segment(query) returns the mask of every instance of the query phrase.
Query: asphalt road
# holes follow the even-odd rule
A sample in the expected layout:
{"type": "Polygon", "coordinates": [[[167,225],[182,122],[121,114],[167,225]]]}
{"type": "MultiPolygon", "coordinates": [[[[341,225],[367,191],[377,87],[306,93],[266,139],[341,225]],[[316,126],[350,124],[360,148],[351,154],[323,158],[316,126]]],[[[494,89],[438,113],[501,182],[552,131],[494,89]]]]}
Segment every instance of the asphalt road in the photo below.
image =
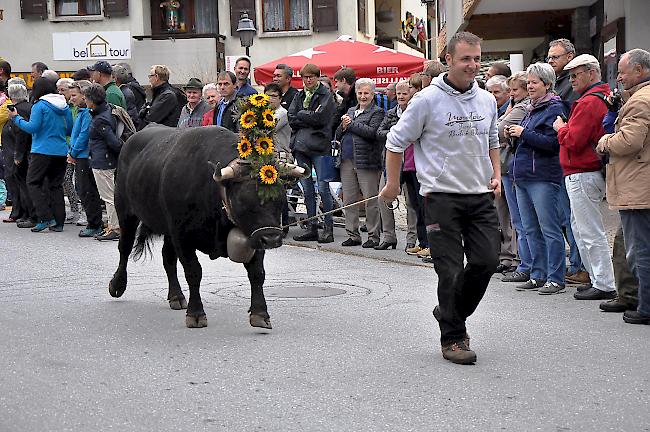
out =
{"type": "Polygon", "coordinates": [[[624,324],[620,314],[599,313],[596,302],[573,301],[572,290],[554,297],[516,292],[496,277],[468,327],[479,362],[473,366],[457,366],[442,359],[439,349],[439,332],[430,311],[436,303],[434,270],[399,250],[382,252],[340,248],[343,232],[337,229],[337,243],[324,248],[287,246],[266,253],[266,294],[274,330],[262,331],[248,326],[249,287],[243,266],[223,260],[211,261],[202,255],[204,275],[202,294],[210,326],[204,329],[186,329],[183,311],[170,311],[166,301],[166,280],[157,248],[153,260],[131,264],[127,292],[118,300],[109,297],[106,286],[117,265],[117,242],[104,243],[76,237],[77,226],[60,233],[35,234],[0,223],[0,291],[4,299],[0,322],[0,432],[55,431],[429,431],[645,431],[650,430],[650,327],[624,324]]]}

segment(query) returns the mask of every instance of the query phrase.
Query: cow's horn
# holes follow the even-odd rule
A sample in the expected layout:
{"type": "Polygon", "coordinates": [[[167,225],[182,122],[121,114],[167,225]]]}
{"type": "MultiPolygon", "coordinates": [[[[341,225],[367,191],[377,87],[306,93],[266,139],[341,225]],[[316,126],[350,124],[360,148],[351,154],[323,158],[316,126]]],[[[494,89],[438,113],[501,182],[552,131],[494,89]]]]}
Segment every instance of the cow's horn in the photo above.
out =
{"type": "Polygon", "coordinates": [[[291,177],[302,178],[306,176],[306,174],[307,170],[303,167],[288,163],[282,163],[282,165],[286,168],[290,170],[289,172],[289,176],[291,177]]]}
{"type": "Polygon", "coordinates": [[[215,163],[211,161],[207,161],[214,170],[213,174],[213,178],[216,182],[220,182],[234,177],[235,175],[234,169],[232,167],[228,166],[224,168],[221,168],[221,164],[219,162],[215,163]]]}

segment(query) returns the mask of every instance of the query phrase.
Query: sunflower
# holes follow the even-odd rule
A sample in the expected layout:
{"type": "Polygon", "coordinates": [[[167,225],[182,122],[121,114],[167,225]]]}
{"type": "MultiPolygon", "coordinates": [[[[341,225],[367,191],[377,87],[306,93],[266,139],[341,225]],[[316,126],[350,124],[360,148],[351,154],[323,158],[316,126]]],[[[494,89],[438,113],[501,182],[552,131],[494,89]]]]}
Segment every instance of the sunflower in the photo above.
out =
{"type": "Polygon", "coordinates": [[[276,168],[271,165],[265,165],[260,168],[259,174],[260,178],[263,183],[268,185],[275,184],[278,178],[278,172],[276,168]]]}
{"type": "Polygon", "coordinates": [[[241,126],[245,129],[250,129],[256,126],[257,125],[255,112],[251,110],[248,110],[242,114],[240,118],[240,122],[241,126]]]}
{"type": "Polygon", "coordinates": [[[239,153],[239,156],[244,159],[251,155],[253,148],[253,147],[250,141],[245,137],[241,137],[241,138],[237,146],[237,149],[239,153]]]}
{"type": "Polygon", "coordinates": [[[254,94],[249,97],[249,100],[252,105],[256,107],[260,107],[264,106],[268,103],[269,97],[265,94],[254,94]]]}
{"type": "Polygon", "coordinates": [[[269,137],[261,136],[256,141],[255,150],[261,155],[269,155],[273,153],[274,147],[273,141],[269,137]]]}
{"type": "Polygon", "coordinates": [[[265,109],[262,113],[262,117],[264,126],[269,127],[275,127],[275,119],[273,111],[270,109],[265,109]]]}

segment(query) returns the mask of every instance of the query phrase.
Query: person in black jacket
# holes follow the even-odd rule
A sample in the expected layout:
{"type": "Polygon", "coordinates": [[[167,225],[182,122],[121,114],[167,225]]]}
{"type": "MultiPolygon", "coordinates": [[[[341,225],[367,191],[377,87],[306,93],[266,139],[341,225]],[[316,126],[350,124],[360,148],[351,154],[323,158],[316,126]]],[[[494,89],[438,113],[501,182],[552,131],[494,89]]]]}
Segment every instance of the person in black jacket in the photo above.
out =
{"type": "Polygon", "coordinates": [[[335,83],[337,95],[343,99],[341,103],[337,105],[337,109],[332,126],[333,133],[335,133],[341,121],[342,116],[346,115],[350,108],[355,107],[358,103],[355,88],[356,75],[354,69],[345,67],[338,70],[333,77],[335,83]]]}
{"type": "Polygon", "coordinates": [[[135,101],[136,109],[139,111],[144,105],[146,101],[146,91],[140,84],[132,75],[132,70],[129,64],[124,62],[118,64],[113,67],[118,66],[124,69],[127,74],[127,78],[123,81],[133,93],[135,101]]]}
{"type": "Polygon", "coordinates": [[[137,104],[135,95],[127,83],[129,76],[127,70],[121,66],[117,65],[113,67],[113,74],[117,86],[119,87],[123,94],[127,105],[126,109],[137,130],[140,119],[138,114],[139,110],[137,104]]]}
{"type": "MultiPolygon", "coordinates": [[[[361,78],[356,81],[355,86],[356,96],[359,102],[357,106],[351,107],[346,114],[342,116],[340,124],[336,132],[336,139],[340,142],[341,149],[340,153],[341,161],[340,169],[343,191],[344,205],[348,205],[360,200],[362,196],[368,198],[376,196],[379,190],[379,184],[382,168],[382,148],[381,141],[377,139],[377,132],[384,117],[384,111],[376,105],[374,100],[375,88],[374,81],[368,78],[361,78]]],[[[379,246],[380,233],[380,217],[377,199],[366,201],[366,224],[368,231],[368,239],[362,246],[366,248],[374,248],[379,246]]],[[[353,206],[345,210],[345,219],[346,231],[349,238],[342,243],[343,247],[361,245],[361,237],[359,231],[359,206],[353,206]]]]}
{"type": "Polygon", "coordinates": [[[141,109],[139,114],[141,119],[139,126],[140,129],[150,123],[156,123],[176,128],[182,107],[178,102],[177,94],[169,83],[169,69],[163,65],[153,65],[150,71],[149,79],[152,89],[153,97],[151,102],[147,104],[141,109]]]}
{"type": "MultiPolygon", "coordinates": [[[[36,213],[27,186],[27,173],[31,148],[31,134],[23,131],[12,122],[7,122],[2,132],[3,154],[7,173],[11,176],[13,199],[13,204],[11,216],[20,228],[33,228],[36,224],[36,213]]],[[[22,83],[14,83],[10,80],[8,88],[8,94],[13,103],[18,114],[25,119],[29,120],[32,105],[28,102],[28,91],[22,83]]]]}
{"type": "Polygon", "coordinates": [[[116,122],[112,116],[111,107],[106,101],[106,92],[100,84],[93,84],[82,90],[87,106],[91,112],[92,120],[90,125],[88,146],[90,154],[89,161],[100,197],[105,203],[108,216],[108,224],[106,230],[97,236],[96,240],[119,240],[120,229],[117,215],[114,204],[114,181],[121,144],[120,140],[116,135],[116,122]]]}
{"type": "MultiPolygon", "coordinates": [[[[321,180],[321,165],[323,161],[323,156],[329,154],[331,150],[331,125],[336,107],[330,91],[319,82],[320,70],[316,65],[307,63],[300,71],[304,87],[294,98],[288,112],[289,123],[292,129],[290,147],[296,161],[300,166],[306,166],[309,172],[315,167],[318,183],[319,192],[325,213],[333,209],[333,203],[329,183],[321,180]]],[[[317,241],[321,243],[329,243],[334,241],[333,230],[333,220],[331,215],[326,215],[325,220],[325,228],[319,237],[316,221],[311,221],[309,226],[304,233],[293,237],[296,241],[317,241]]],[[[314,183],[311,176],[301,180],[308,217],[316,216],[316,204],[314,183]]]]}
{"type": "Polygon", "coordinates": [[[212,125],[221,126],[235,133],[239,133],[239,111],[237,102],[240,97],[237,91],[236,83],[237,79],[234,73],[229,71],[221,71],[217,77],[217,86],[221,99],[214,109],[214,116],[212,120],[212,125]]]}

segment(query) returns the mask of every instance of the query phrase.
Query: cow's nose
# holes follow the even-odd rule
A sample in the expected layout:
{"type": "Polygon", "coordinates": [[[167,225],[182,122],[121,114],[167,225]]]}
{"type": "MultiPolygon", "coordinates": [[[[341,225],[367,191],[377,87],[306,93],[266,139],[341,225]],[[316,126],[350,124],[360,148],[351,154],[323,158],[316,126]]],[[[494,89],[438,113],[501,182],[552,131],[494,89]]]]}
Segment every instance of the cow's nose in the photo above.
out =
{"type": "Polygon", "coordinates": [[[271,234],[266,234],[260,237],[259,241],[263,249],[268,249],[280,247],[282,244],[282,233],[269,233],[271,234]]]}

